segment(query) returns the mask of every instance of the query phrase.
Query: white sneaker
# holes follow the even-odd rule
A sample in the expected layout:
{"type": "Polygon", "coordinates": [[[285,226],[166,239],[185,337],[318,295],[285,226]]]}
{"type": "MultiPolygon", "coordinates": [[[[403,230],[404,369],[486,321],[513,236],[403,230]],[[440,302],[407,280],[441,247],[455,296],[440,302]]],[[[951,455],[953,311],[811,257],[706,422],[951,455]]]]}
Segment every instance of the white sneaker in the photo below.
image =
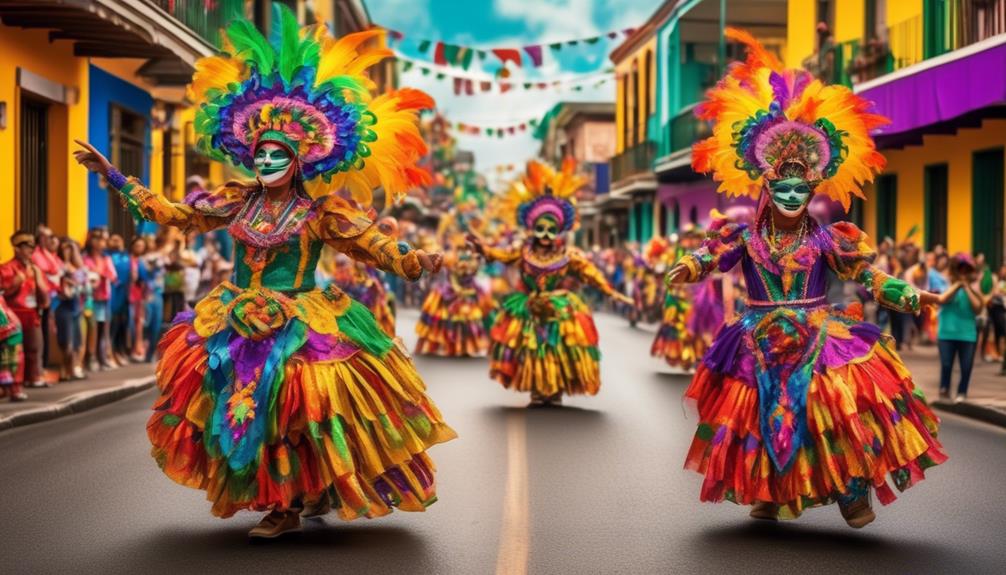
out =
{"type": "Polygon", "coordinates": [[[965,402],[967,398],[966,399],[966,395],[960,394],[959,394],[955,397],[954,402],[955,404],[959,404],[965,402]]]}

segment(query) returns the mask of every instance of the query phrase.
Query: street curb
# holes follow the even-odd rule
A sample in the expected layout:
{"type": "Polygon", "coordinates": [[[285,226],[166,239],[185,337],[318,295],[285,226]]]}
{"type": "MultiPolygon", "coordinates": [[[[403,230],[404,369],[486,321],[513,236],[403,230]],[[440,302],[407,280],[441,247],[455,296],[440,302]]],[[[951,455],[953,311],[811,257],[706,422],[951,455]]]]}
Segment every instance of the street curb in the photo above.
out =
{"type": "Polygon", "coordinates": [[[99,390],[79,392],[52,404],[0,417],[0,432],[11,429],[82,412],[114,402],[153,387],[155,383],[154,375],[141,378],[130,379],[118,386],[99,390]]]}
{"type": "Polygon", "coordinates": [[[937,400],[930,403],[934,408],[951,413],[971,418],[1002,427],[1006,428],[1006,413],[992,408],[969,402],[954,403],[944,400],[937,400]]]}

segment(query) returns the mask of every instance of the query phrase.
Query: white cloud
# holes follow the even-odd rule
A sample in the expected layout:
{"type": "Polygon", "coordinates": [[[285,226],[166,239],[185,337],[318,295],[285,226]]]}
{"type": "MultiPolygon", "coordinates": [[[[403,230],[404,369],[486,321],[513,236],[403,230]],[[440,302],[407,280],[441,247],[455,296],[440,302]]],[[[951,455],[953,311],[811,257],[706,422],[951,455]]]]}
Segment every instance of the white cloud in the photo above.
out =
{"type": "Polygon", "coordinates": [[[546,43],[596,35],[600,32],[594,21],[593,4],[592,0],[554,0],[550,2],[539,0],[494,0],[494,8],[497,14],[506,18],[524,20],[530,31],[537,34],[541,43],[546,43]]]}

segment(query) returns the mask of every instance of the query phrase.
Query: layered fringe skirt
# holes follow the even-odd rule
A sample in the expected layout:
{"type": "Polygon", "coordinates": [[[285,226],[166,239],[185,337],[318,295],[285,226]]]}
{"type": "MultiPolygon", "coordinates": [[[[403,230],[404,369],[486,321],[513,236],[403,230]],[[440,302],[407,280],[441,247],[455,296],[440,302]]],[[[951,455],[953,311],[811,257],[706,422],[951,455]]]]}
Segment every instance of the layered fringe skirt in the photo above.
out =
{"type": "Polygon", "coordinates": [[[206,492],[214,515],[227,518],[240,510],[290,509],[328,496],[341,519],[382,516],[396,509],[421,512],[436,499],[433,463],[425,452],[431,446],[456,437],[426,393],[424,385],[407,354],[380,329],[370,311],[334,287],[290,296],[264,289],[242,290],[224,283],[198,305],[194,313],[179,317],[160,343],[162,356],[157,369],[157,382],[161,392],[147,426],[154,459],[171,480],[206,492]]]}
{"type": "Polygon", "coordinates": [[[688,331],[687,322],[691,308],[684,286],[675,285],[670,287],[665,295],[662,319],[650,351],[652,356],[663,359],[668,365],[686,370],[690,370],[696,366],[704,350],[701,340],[697,341],[688,331]]]}
{"type": "Polygon", "coordinates": [[[814,309],[750,310],[723,328],[699,367],[685,398],[696,401],[700,422],[684,466],[705,475],[700,497],[704,501],[730,501],[747,506],[759,501],[779,503],[782,517],[797,517],[804,509],[862,496],[872,489],[884,505],[896,499],[887,481],[888,476],[900,492],[922,480],[926,469],[947,460],[936,437],[938,422],[898,355],[876,326],[857,321],[861,312],[848,313],[825,306],[814,309]]]}
{"type": "Polygon", "coordinates": [[[419,337],[415,353],[453,357],[461,356],[480,357],[487,355],[489,347],[489,329],[496,303],[488,292],[475,285],[461,289],[455,289],[448,281],[431,290],[422,306],[420,319],[416,327],[416,332],[419,337]]]}
{"type": "Polygon", "coordinates": [[[513,293],[504,300],[491,331],[490,374],[506,388],[548,397],[561,393],[571,395],[596,395],[600,386],[598,335],[590,310],[577,295],[563,289],[532,294],[513,293]]]}

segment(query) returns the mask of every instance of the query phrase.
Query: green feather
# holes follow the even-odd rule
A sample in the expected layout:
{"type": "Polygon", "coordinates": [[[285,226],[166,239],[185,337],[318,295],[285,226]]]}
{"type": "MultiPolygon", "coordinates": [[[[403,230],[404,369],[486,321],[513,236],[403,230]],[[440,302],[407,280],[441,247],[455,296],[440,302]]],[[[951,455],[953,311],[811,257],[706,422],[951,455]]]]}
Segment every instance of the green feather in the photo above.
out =
{"type": "Polygon", "coordinates": [[[369,90],[357,79],[351,76],[335,76],[324,82],[323,86],[328,87],[334,91],[344,92],[346,91],[350,92],[355,100],[359,101],[365,99],[369,94],[369,90]]]}
{"type": "Polygon", "coordinates": [[[280,24],[274,27],[272,38],[272,44],[279,55],[278,71],[285,85],[289,86],[296,72],[300,61],[299,28],[296,17],[290,9],[278,3],[273,3],[273,22],[280,24]]]}
{"type": "Polygon", "coordinates": [[[275,54],[273,48],[251,22],[243,19],[233,20],[227,31],[227,35],[234,47],[236,52],[249,63],[255,66],[261,75],[267,76],[272,73],[275,63],[275,54]]]}

